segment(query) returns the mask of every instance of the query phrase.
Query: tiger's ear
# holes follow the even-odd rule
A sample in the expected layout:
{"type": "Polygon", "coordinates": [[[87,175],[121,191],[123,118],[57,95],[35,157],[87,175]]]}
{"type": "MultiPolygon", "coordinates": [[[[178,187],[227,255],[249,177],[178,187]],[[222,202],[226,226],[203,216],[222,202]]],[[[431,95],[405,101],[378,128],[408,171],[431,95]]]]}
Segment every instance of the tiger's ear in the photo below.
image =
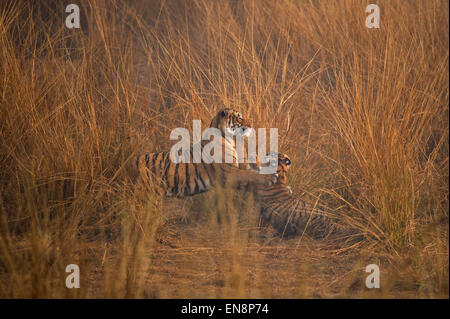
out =
{"type": "Polygon", "coordinates": [[[226,115],[225,109],[224,111],[223,109],[220,113],[221,118],[222,117],[225,117],[226,115]]]}

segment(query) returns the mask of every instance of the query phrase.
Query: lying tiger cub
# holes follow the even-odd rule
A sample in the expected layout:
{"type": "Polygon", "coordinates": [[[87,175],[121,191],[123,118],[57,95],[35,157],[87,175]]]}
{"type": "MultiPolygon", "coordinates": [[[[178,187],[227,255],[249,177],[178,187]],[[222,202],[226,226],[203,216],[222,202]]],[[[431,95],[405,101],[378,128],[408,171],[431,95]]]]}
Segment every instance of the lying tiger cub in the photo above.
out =
{"type": "Polygon", "coordinates": [[[291,160],[286,154],[278,153],[278,164],[277,168],[278,180],[274,185],[266,186],[257,186],[254,192],[255,198],[260,207],[260,211],[263,219],[273,227],[283,236],[301,235],[305,233],[313,237],[324,237],[334,231],[335,225],[331,219],[333,215],[315,207],[308,203],[293,196],[290,188],[287,184],[287,172],[291,164],[291,160]]]}

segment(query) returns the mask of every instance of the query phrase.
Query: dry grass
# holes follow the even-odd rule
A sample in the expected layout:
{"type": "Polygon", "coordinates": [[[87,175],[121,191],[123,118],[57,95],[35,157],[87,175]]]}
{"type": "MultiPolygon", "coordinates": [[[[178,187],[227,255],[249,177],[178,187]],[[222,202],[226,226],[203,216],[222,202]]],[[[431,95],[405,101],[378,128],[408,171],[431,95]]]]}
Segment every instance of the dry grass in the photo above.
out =
{"type": "Polygon", "coordinates": [[[81,30],[65,28],[65,6],[59,2],[2,1],[0,12],[0,297],[83,297],[266,297],[270,298],[325,297],[448,297],[448,185],[449,11],[448,1],[381,1],[381,29],[365,28],[365,3],[358,1],[192,1],[81,1],[81,30]],[[278,127],[281,150],[293,158],[289,182],[296,195],[319,201],[339,213],[342,221],[364,233],[364,240],[354,245],[297,238],[282,240],[270,236],[260,237],[271,229],[260,229],[253,203],[225,190],[180,201],[165,201],[149,189],[134,189],[128,177],[128,162],[143,148],[158,151],[170,148],[169,133],[175,127],[191,127],[193,118],[207,123],[217,109],[224,106],[237,108],[252,118],[256,127],[278,127]],[[382,289],[370,291],[364,287],[366,264],[380,264],[382,289]],[[74,262],[81,268],[81,289],[66,289],[64,268],[74,262]]]}

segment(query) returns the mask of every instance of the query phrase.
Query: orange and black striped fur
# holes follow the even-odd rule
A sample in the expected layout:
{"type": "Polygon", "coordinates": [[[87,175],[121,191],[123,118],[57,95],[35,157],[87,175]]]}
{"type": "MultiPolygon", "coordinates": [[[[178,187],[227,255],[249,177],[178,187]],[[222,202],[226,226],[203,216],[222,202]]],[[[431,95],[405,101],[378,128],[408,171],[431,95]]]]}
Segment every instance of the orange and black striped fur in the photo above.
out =
{"type": "Polygon", "coordinates": [[[260,210],[263,220],[268,223],[274,228],[283,236],[301,235],[305,233],[313,237],[324,237],[334,231],[335,224],[332,221],[332,214],[326,212],[304,201],[294,197],[290,188],[287,184],[287,172],[291,163],[290,159],[287,155],[278,153],[278,165],[277,169],[278,179],[276,184],[269,186],[257,186],[255,190],[255,199],[260,206],[260,210]]]}
{"type": "Polygon", "coordinates": [[[247,130],[251,129],[251,125],[249,120],[243,117],[241,113],[230,108],[226,108],[219,111],[213,119],[211,120],[210,127],[219,129],[222,135],[223,141],[223,147],[222,160],[224,160],[227,153],[231,155],[233,159],[233,166],[243,169],[248,169],[259,170],[259,159],[255,157],[255,163],[249,163],[247,151],[244,145],[243,158],[239,161],[234,138],[226,135],[226,129],[236,130],[240,129],[245,141],[247,136],[247,130]]]}
{"type": "MultiPolygon", "coordinates": [[[[223,142],[224,146],[223,152],[231,152],[233,157],[233,163],[229,164],[223,163],[193,163],[193,153],[191,149],[190,156],[190,161],[187,163],[175,163],[171,161],[170,155],[170,151],[157,153],[150,153],[142,154],[137,157],[136,165],[139,173],[139,176],[145,184],[150,185],[159,184],[165,189],[166,195],[179,197],[190,196],[205,192],[218,185],[225,187],[231,187],[236,189],[248,188],[252,185],[270,185],[276,182],[276,175],[264,175],[252,170],[245,170],[239,169],[236,152],[233,142],[229,140],[223,142]]],[[[211,122],[211,127],[217,128],[221,131],[224,141],[226,129],[239,129],[246,130],[249,126],[248,121],[238,112],[231,109],[220,110],[211,122]]]]}

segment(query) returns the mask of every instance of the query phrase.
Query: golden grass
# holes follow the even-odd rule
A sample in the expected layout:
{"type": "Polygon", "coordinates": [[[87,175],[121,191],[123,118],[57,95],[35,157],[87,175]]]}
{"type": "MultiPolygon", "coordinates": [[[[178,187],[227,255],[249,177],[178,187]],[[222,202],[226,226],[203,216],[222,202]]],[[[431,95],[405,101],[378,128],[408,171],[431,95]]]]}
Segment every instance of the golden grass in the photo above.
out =
{"type": "Polygon", "coordinates": [[[449,8],[447,1],[381,1],[381,29],[365,28],[365,3],[358,1],[153,1],[116,1],[80,1],[81,29],[65,28],[65,6],[56,0],[40,4],[26,1],[1,2],[0,14],[0,297],[100,298],[179,297],[307,298],[322,297],[448,297],[448,189],[449,8]],[[255,127],[278,127],[281,150],[293,159],[288,182],[296,195],[316,201],[338,212],[342,222],[364,233],[364,239],[353,246],[337,242],[318,242],[306,238],[283,240],[260,236],[271,229],[258,229],[258,217],[252,202],[225,190],[184,200],[166,201],[150,189],[134,188],[129,177],[129,163],[142,148],[157,151],[170,148],[169,133],[175,127],[191,128],[193,118],[206,122],[223,106],[237,108],[253,119],[255,127]],[[364,287],[366,264],[379,263],[382,289],[370,291],[364,287]],[[74,262],[81,268],[81,289],[66,289],[64,268],[74,262]]]}

